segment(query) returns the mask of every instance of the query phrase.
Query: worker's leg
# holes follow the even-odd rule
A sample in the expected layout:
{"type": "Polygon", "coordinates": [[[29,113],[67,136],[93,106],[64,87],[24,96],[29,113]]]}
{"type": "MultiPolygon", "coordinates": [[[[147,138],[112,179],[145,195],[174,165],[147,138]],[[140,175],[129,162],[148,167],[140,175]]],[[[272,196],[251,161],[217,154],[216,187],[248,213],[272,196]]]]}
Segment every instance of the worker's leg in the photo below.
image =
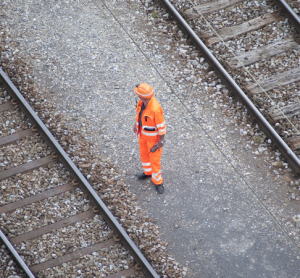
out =
{"type": "MultiPolygon", "coordinates": [[[[139,143],[140,155],[143,168],[145,174],[150,176],[152,175],[152,171],[149,154],[150,150],[148,146],[149,144],[144,139],[140,137],[139,139],[139,143]]],[[[153,146],[154,144],[156,142],[153,142],[153,146]]]]}
{"type": "Polygon", "coordinates": [[[152,171],[152,179],[151,177],[152,182],[156,185],[159,185],[163,183],[163,179],[161,175],[161,164],[160,159],[161,161],[162,148],[157,149],[154,153],[151,153],[150,150],[152,146],[156,143],[158,142],[147,142],[150,154],[149,153],[150,158],[150,162],[152,171]]]}

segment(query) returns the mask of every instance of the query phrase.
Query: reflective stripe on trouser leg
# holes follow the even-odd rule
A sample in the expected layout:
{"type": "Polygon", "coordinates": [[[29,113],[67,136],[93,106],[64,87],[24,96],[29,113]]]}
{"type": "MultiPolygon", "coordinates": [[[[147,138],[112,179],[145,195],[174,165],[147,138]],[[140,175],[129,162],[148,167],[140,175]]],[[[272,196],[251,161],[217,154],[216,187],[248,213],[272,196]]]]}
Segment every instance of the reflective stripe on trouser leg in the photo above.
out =
{"type": "Polygon", "coordinates": [[[150,152],[150,149],[159,141],[147,141],[142,137],[144,136],[140,136],[139,139],[140,154],[144,172],[147,175],[152,175],[151,179],[154,184],[158,185],[162,183],[163,179],[161,175],[161,165],[160,160],[161,158],[162,148],[161,148],[157,150],[153,153],[150,152]],[[150,162],[150,168],[149,165],[149,160],[150,162]]]}
{"type": "MultiPolygon", "coordinates": [[[[161,161],[160,163],[161,158],[162,148],[161,148],[152,153],[150,152],[149,157],[150,155],[150,160],[152,172],[152,177],[151,179],[154,184],[158,185],[163,183],[163,179],[161,175],[161,161]]],[[[149,152],[151,148],[155,143],[157,142],[150,142],[153,143],[148,145],[150,145],[149,150],[149,152]]]]}
{"type": "Polygon", "coordinates": [[[146,162],[148,163],[142,163],[144,172],[146,173],[144,174],[151,175],[152,171],[151,165],[150,162],[146,162]]]}
{"type": "Polygon", "coordinates": [[[147,145],[147,142],[140,137],[139,138],[139,143],[140,155],[144,172],[147,175],[152,175],[152,170],[150,160],[149,153],[147,145]]]}
{"type": "Polygon", "coordinates": [[[152,173],[152,178],[151,178],[154,183],[157,184],[157,185],[162,183],[163,181],[162,177],[161,176],[161,171],[157,172],[159,173],[152,173]]]}

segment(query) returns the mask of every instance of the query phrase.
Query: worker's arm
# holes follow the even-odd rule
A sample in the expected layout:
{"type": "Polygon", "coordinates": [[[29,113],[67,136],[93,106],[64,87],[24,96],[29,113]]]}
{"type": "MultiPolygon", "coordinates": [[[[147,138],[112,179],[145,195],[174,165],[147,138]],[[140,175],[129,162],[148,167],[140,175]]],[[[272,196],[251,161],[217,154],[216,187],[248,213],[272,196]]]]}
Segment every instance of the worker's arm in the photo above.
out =
{"type": "Polygon", "coordinates": [[[137,133],[137,129],[136,124],[135,122],[133,129],[133,132],[136,133],[137,133]]]}
{"type": "Polygon", "coordinates": [[[158,148],[162,148],[164,145],[165,136],[166,132],[166,127],[165,120],[163,116],[163,112],[162,107],[155,112],[155,119],[157,130],[158,130],[159,140],[156,145],[157,145],[158,148]]]}
{"type": "Polygon", "coordinates": [[[165,134],[161,135],[159,137],[159,142],[157,144],[158,148],[160,148],[164,146],[164,143],[163,143],[165,136],[165,134]]]}

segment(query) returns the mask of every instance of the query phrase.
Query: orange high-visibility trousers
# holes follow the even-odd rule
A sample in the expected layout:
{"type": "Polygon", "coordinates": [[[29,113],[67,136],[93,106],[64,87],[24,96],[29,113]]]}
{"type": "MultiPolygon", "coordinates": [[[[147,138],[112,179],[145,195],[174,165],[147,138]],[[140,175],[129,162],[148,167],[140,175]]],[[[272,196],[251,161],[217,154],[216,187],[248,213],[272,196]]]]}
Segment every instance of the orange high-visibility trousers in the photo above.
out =
{"type": "Polygon", "coordinates": [[[162,148],[157,149],[154,153],[150,152],[150,150],[158,141],[151,140],[151,141],[143,139],[143,136],[139,136],[139,146],[141,159],[144,172],[147,175],[151,175],[151,179],[154,184],[158,185],[163,183],[163,179],[161,175],[161,164],[160,160],[161,158],[162,148]]]}

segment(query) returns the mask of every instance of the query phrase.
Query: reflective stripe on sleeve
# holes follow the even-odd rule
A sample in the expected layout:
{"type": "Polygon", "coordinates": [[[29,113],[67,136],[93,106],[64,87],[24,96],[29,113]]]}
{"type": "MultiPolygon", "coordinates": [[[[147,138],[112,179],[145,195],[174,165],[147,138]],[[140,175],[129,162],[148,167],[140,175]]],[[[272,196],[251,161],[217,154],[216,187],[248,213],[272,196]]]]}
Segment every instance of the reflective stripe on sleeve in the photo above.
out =
{"type": "Polygon", "coordinates": [[[165,126],[165,120],[163,123],[159,124],[156,125],[157,128],[160,128],[165,126]]]}

